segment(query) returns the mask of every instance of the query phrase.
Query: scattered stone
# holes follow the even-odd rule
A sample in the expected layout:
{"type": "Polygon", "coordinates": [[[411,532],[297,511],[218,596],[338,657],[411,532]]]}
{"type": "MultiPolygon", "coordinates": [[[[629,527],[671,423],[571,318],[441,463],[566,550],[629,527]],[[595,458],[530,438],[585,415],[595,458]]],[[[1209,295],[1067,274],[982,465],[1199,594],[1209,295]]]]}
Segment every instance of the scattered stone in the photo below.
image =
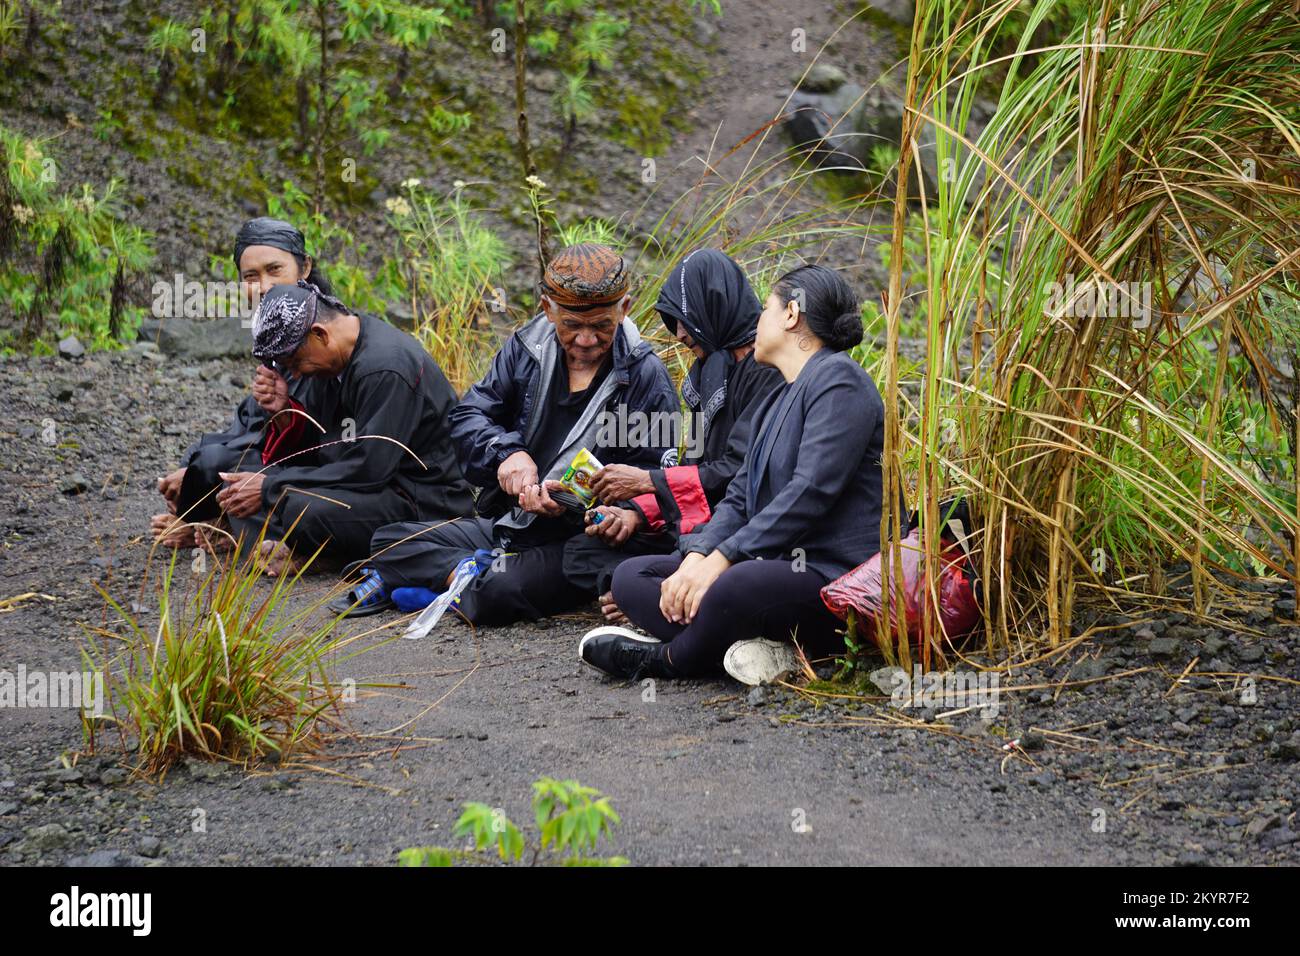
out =
{"type": "Polygon", "coordinates": [[[48,384],[48,391],[51,397],[60,402],[66,402],[70,400],[76,391],[70,383],[54,381],[48,384]]]}
{"type": "Polygon", "coordinates": [[[68,860],[68,866],[73,867],[128,867],[133,866],[135,861],[130,855],[119,850],[107,849],[98,849],[84,856],[73,857],[68,860]]]}
{"type": "Polygon", "coordinates": [[[814,64],[802,78],[798,74],[793,78],[799,89],[813,93],[831,93],[837,90],[848,82],[848,77],[844,70],[832,64],[819,61],[814,64]]]}
{"type": "Polygon", "coordinates": [[[63,825],[58,823],[52,823],[47,825],[32,827],[25,830],[25,843],[27,847],[41,852],[66,848],[72,844],[74,838],[63,825]]]}
{"type": "Polygon", "coordinates": [[[891,696],[898,687],[904,682],[911,681],[906,671],[899,667],[894,666],[877,669],[869,674],[868,678],[874,686],[887,696],[891,696]]]}
{"type": "Polygon", "coordinates": [[[1282,827],[1267,831],[1261,836],[1259,841],[1260,845],[1268,849],[1274,849],[1300,841],[1300,834],[1288,827],[1282,827]]]}
{"type": "Polygon", "coordinates": [[[17,811],[19,804],[12,802],[4,802],[0,804],[0,816],[5,816],[13,813],[17,811]]]}
{"type": "Polygon", "coordinates": [[[756,707],[765,705],[769,700],[770,693],[766,687],[756,687],[751,690],[747,696],[747,702],[752,706],[756,707]]]}
{"type": "Polygon", "coordinates": [[[1159,658],[1172,658],[1178,655],[1181,648],[1181,641],[1175,637],[1166,636],[1152,639],[1148,646],[1148,652],[1151,656],[1159,658]]]}
{"type": "Polygon", "coordinates": [[[1243,663],[1256,663],[1262,661],[1265,655],[1265,651],[1263,647],[1259,645],[1247,645],[1236,648],[1235,653],[1236,658],[1243,663]]]}
{"type": "Polygon", "coordinates": [[[1033,785],[1042,788],[1050,787],[1055,781],[1055,774],[1051,771],[1043,771],[1028,777],[1028,782],[1033,785]]]}
{"type": "Polygon", "coordinates": [[[75,336],[68,336],[58,342],[58,352],[61,357],[67,359],[78,358],[85,355],[85,348],[75,336]]]}
{"type": "Polygon", "coordinates": [[[143,836],[138,843],[138,851],[142,856],[152,859],[156,858],[160,855],[162,848],[162,843],[157,837],[151,836],[143,836]]]}
{"type": "Polygon", "coordinates": [[[1181,721],[1175,721],[1171,724],[1171,728],[1176,732],[1183,736],[1191,736],[1194,732],[1193,728],[1181,721]]]}
{"type": "Polygon", "coordinates": [[[1209,860],[1205,853],[1196,851],[1187,851],[1180,855],[1176,860],[1174,865],[1181,867],[1203,867],[1209,865],[1209,860]]]}
{"type": "Polygon", "coordinates": [[[1019,746],[1023,750],[1032,752],[1042,750],[1045,745],[1045,736],[1035,731],[1028,731],[1021,736],[1019,746]]]}
{"type": "Polygon", "coordinates": [[[1279,827],[1282,823],[1282,818],[1277,815],[1258,815],[1250,820],[1246,827],[1246,833],[1248,837],[1257,838],[1262,834],[1273,828],[1279,827]]]}
{"type": "Polygon", "coordinates": [[[101,783],[107,786],[116,786],[126,782],[130,776],[128,771],[119,767],[112,767],[101,772],[100,777],[101,783]]]}
{"type": "Polygon", "coordinates": [[[90,486],[89,482],[82,474],[74,473],[61,481],[59,487],[60,492],[66,496],[73,496],[81,494],[87,491],[90,486]]]}
{"type": "Polygon", "coordinates": [[[1203,640],[1203,649],[1205,654],[1211,656],[1218,654],[1228,646],[1228,641],[1224,639],[1221,635],[1213,634],[1203,640]]]}

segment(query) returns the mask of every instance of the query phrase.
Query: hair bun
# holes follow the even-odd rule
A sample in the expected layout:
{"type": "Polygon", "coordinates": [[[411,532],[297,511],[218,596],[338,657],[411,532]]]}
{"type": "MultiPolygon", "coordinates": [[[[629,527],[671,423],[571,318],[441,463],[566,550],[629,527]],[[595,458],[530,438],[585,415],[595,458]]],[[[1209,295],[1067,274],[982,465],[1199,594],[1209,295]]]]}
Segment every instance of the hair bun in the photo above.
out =
{"type": "Polygon", "coordinates": [[[842,313],[833,324],[833,341],[826,343],[839,351],[846,351],[859,344],[863,340],[864,334],[862,319],[860,313],[855,311],[842,313]]]}

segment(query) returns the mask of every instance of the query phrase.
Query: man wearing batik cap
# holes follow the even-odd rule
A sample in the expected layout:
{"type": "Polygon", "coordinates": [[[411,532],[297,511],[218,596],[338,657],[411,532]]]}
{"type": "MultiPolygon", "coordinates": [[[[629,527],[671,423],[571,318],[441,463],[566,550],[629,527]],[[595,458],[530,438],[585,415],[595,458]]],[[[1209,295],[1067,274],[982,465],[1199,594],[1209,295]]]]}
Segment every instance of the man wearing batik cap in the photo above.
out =
{"type": "Polygon", "coordinates": [[[381,529],[373,539],[369,574],[354,591],[354,613],[389,608],[393,590],[399,607],[406,609],[403,592],[429,598],[445,589],[459,564],[479,553],[478,575],[460,599],[459,610],[474,623],[494,624],[545,616],[586,603],[591,596],[567,583],[563,571],[563,545],[572,535],[584,533],[582,508],[571,510],[554,497],[560,476],[584,447],[603,464],[623,463],[654,469],[674,460],[676,451],[660,445],[655,435],[633,446],[601,445],[603,413],[657,415],[675,412],[679,405],[666,369],[630,318],[629,272],[624,258],[606,245],[584,244],[561,250],[547,266],[540,290],[542,312],[512,335],[495,357],[490,372],[470,389],[449,417],[459,460],[469,480],[482,489],[477,501],[479,517],[434,527],[406,522],[381,529]]]}
{"type": "Polygon", "coordinates": [[[326,557],[343,562],[367,556],[371,536],[378,527],[397,521],[436,521],[467,515],[473,510],[470,489],[455,458],[447,417],[457,398],[440,368],[412,336],[373,316],[353,314],[337,299],[304,282],[270,288],[254,316],[254,357],[282,373],[313,380],[309,407],[293,401],[270,421],[265,444],[277,463],[261,469],[222,474],[224,489],[215,496],[237,536],[251,542],[266,525],[261,555],[269,574],[283,573],[321,547],[326,557]]]}

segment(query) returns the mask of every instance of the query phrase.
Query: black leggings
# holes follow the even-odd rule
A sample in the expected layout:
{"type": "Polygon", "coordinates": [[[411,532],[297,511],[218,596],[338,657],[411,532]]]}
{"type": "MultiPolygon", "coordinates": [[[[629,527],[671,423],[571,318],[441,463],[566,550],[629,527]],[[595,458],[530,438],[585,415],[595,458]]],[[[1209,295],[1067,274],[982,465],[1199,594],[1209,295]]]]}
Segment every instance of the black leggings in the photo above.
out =
{"type": "Polygon", "coordinates": [[[705,676],[717,672],[728,648],[737,641],[758,637],[780,640],[795,639],[811,661],[843,653],[842,623],[825,608],[819,593],[828,580],[810,569],[798,571],[786,560],[746,560],[733,565],[712,584],[701,601],[696,617],[688,626],[667,622],[659,608],[661,582],[679,568],[681,555],[633,557],[619,565],[614,573],[612,587],[615,601],[632,622],[671,646],[669,653],[673,667],[686,677],[705,676]]]}

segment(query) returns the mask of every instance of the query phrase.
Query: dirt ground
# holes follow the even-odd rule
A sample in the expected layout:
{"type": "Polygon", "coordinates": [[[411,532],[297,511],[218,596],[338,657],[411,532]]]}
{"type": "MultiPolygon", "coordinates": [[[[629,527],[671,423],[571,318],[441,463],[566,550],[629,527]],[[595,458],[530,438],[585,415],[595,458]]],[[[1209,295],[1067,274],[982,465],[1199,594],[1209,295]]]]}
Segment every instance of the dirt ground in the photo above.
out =
{"type": "MultiPolygon", "coordinates": [[[[353,735],[333,741],[314,769],[255,774],[192,763],[158,785],[125,777],[111,751],[62,765],[82,744],[75,712],[0,707],[0,863],[389,864],[405,845],[445,844],[463,801],[486,801],[526,824],[530,783],[544,775],[578,779],[607,793],[624,820],[611,849],[639,864],[1169,864],[1296,863],[1299,733],[1295,728],[1300,631],[1280,618],[1293,610],[1289,593],[1263,587],[1231,628],[1212,628],[1175,614],[1144,620],[1102,619],[1099,638],[1005,680],[994,717],[970,711],[935,721],[938,707],[892,725],[885,699],[847,706],[782,689],[751,691],[725,680],[657,685],[651,701],[642,686],[608,681],[577,661],[576,640],[597,618],[590,612],[528,625],[476,631],[451,621],[423,641],[390,640],[388,630],[363,639],[374,646],[336,677],[406,686],[362,695],[346,712],[353,735]],[[1195,656],[1198,670],[1255,675],[1256,703],[1244,703],[1240,677],[1179,677],[1195,656]],[[1026,751],[1009,759],[1003,745],[1015,738],[1026,751]]],[[[0,597],[43,593],[0,615],[0,668],[77,670],[85,626],[111,620],[94,582],[122,601],[139,601],[146,630],[157,622],[156,602],[138,586],[149,547],[141,531],[158,504],[152,483],[193,433],[216,426],[239,395],[247,369],[235,364],[178,365],[143,344],[122,355],[12,360],[0,364],[0,381],[11,415],[0,436],[7,479],[0,486],[0,597]]],[[[332,585],[331,575],[310,577],[299,601],[332,585]]]]}

